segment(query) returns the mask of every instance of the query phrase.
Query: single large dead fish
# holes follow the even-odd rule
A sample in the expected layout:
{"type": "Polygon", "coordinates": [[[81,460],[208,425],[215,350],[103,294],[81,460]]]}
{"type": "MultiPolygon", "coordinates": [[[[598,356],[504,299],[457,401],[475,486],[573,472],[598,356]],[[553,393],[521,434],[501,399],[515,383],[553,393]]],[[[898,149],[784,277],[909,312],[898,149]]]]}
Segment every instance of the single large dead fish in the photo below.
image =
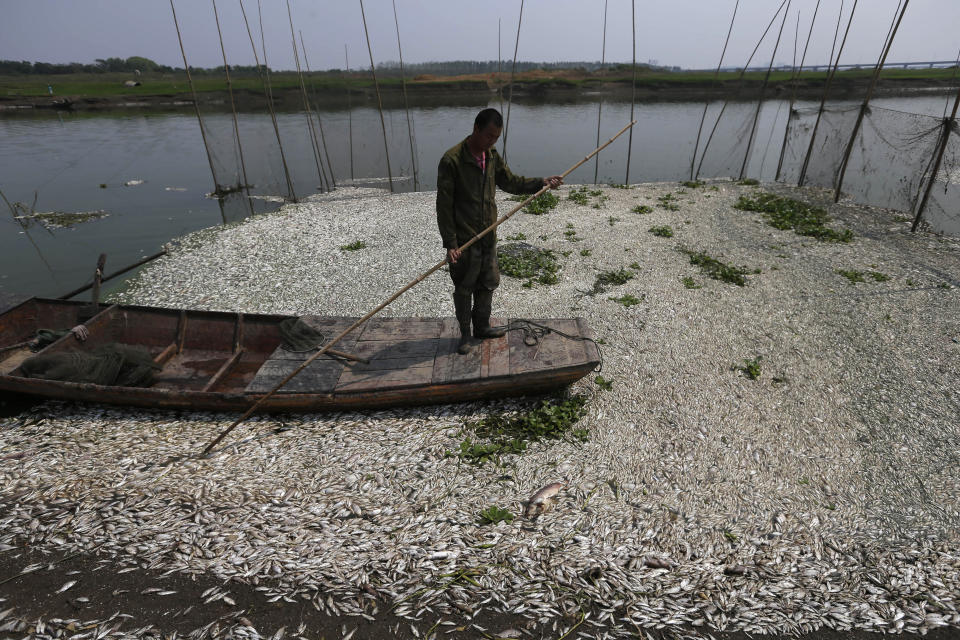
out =
{"type": "Polygon", "coordinates": [[[560,482],[553,482],[541,488],[530,497],[527,502],[524,513],[525,517],[533,519],[546,512],[554,505],[556,496],[561,490],[565,488],[564,484],[560,482]]]}

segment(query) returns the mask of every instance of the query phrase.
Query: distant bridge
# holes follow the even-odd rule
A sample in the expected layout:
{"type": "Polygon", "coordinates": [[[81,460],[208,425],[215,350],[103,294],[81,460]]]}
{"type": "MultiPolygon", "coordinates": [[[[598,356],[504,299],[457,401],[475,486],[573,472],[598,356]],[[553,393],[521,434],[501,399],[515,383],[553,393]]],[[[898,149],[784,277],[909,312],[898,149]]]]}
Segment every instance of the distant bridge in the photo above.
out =
{"type": "MultiPolygon", "coordinates": [[[[957,60],[948,60],[946,61],[925,61],[903,62],[886,62],[883,68],[921,69],[950,68],[958,65],[957,60]]],[[[867,69],[874,68],[876,63],[859,63],[857,64],[842,64],[838,66],[838,70],[867,69]]],[[[801,68],[802,71],[823,71],[828,70],[833,66],[828,64],[821,65],[806,65],[801,68]]],[[[772,68],[778,71],[792,71],[794,67],[790,65],[780,65],[772,68]]],[[[743,69],[739,67],[724,67],[719,70],[726,72],[737,72],[743,69]]],[[[767,71],[767,66],[761,67],[749,67],[746,71],[767,71]]],[[[697,69],[689,71],[715,71],[715,69],[697,69]]]]}

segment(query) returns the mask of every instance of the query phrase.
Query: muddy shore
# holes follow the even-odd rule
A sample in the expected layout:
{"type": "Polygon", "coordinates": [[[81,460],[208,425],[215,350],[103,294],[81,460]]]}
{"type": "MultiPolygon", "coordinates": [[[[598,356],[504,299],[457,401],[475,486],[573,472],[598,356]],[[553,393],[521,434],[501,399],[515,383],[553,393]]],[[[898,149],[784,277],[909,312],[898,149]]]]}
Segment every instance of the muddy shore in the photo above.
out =
{"type": "MultiPolygon", "coordinates": [[[[68,94],[49,96],[0,96],[0,113],[12,114],[34,109],[51,110],[178,109],[190,109],[194,103],[191,94],[186,92],[174,93],[98,95],[68,94]]],[[[750,101],[760,98],[789,98],[793,91],[785,82],[762,89],[762,84],[751,81],[742,86],[730,80],[719,84],[672,82],[638,83],[635,96],[638,102],[721,100],[750,101]]],[[[633,92],[629,83],[615,82],[570,83],[558,81],[515,82],[514,97],[520,103],[611,100],[630,101],[633,92]]],[[[407,88],[411,101],[421,106],[462,105],[484,104],[498,97],[496,86],[485,80],[440,80],[433,82],[409,82],[407,88]]],[[[376,106],[377,101],[374,87],[357,87],[348,90],[341,88],[318,88],[311,98],[321,107],[376,106]]],[[[951,82],[932,79],[886,79],[879,83],[876,95],[888,97],[947,92],[955,88],[951,82]]],[[[830,94],[831,100],[861,99],[869,84],[869,78],[843,78],[835,82],[830,94]]],[[[263,92],[241,88],[233,93],[239,111],[266,111],[267,102],[263,92]]],[[[297,110],[302,108],[302,95],[298,88],[274,88],[274,108],[281,110],[297,110]]],[[[198,101],[205,109],[230,110],[229,94],[225,90],[198,93],[198,101]]],[[[384,108],[400,108],[404,105],[400,85],[385,85],[380,87],[384,108]]],[[[796,86],[797,99],[820,99],[823,89],[822,81],[808,80],[796,86]]]]}

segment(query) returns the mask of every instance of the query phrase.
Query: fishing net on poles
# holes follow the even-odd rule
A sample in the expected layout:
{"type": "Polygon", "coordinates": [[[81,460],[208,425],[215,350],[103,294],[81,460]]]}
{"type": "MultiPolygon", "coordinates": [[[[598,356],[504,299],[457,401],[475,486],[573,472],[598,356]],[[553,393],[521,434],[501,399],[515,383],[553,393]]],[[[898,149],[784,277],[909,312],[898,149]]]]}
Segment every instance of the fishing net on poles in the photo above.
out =
{"type": "Polygon", "coordinates": [[[816,136],[803,184],[833,188],[843,157],[846,145],[855,125],[860,106],[825,107],[817,126],[817,116],[819,108],[796,110],[790,120],[790,132],[781,180],[787,182],[797,183],[800,177],[803,163],[808,151],[811,137],[816,126],[816,136]]]}
{"type": "MultiPolygon", "coordinates": [[[[954,120],[939,171],[933,178],[934,182],[922,218],[923,223],[933,231],[960,235],[960,128],[954,120]]],[[[932,170],[932,165],[928,170],[926,178],[932,170]]]]}
{"type": "Polygon", "coordinates": [[[859,203],[908,211],[912,210],[916,202],[921,183],[935,152],[942,128],[942,119],[871,106],[864,118],[849,160],[842,190],[859,203]]]}
{"type": "MultiPolygon", "coordinates": [[[[870,106],[865,113],[848,161],[842,192],[857,203],[899,210],[915,214],[927,185],[943,131],[944,120],[938,117],[870,106]]],[[[834,189],[841,164],[861,107],[855,105],[825,108],[818,128],[804,183],[834,189]]],[[[958,132],[951,135],[923,217],[933,230],[951,233],[960,233],[960,144],[958,132]]],[[[799,179],[819,109],[800,109],[791,114],[780,181],[796,184],[799,179]]]]}
{"type": "Polygon", "coordinates": [[[730,102],[723,108],[717,110],[714,115],[708,112],[702,136],[707,142],[701,142],[701,147],[697,174],[697,178],[739,178],[746,154],[756,111],[756,102],[730,102]],[[710,135],[715,125],[717,129],[710,135]]]}

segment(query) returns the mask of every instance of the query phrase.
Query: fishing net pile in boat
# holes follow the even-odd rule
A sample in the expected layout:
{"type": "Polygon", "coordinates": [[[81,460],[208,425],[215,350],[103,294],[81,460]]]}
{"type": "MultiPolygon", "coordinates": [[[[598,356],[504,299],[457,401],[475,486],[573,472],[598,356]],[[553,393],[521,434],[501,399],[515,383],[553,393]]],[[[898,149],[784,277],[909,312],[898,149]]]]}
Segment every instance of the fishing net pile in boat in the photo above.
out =
{"type": "Polygon", "coordinates": [[[119,344],[107,344],[88,352],[75,351],[35,355],[22,363],[21,370],[25,377],[50,380],[122,386],[147,386],[152,382],[154,373],[161,368],[145,349],[119,344]]]}
{"type": "Polygon", "coordinates": [[[300,318],[290,318],[281,322],[279,326],[283,348],[292,352],[303,352],[312,350],[321,346],[326,339],[323,333],[312,327],[300,318]]]}

